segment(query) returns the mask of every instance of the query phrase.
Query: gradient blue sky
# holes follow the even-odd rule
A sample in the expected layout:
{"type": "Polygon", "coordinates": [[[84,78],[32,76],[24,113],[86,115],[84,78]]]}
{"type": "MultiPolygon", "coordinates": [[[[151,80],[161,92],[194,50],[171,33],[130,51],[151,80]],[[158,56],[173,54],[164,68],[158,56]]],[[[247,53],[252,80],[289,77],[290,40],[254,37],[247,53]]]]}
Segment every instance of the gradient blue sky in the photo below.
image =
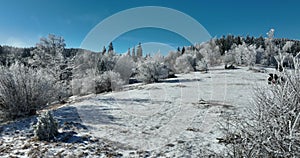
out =
{"type": "MultiPolygon", "coordinates": [[[[79,47],[82,41],[90,30],[104,19],[120,11],[134,7],[147,6],[159,6],[172,8],[187,14],[195,19],[204,26],[213,37],[218,37],[229,34],[240,35],[244,36],[249,35],[257,36],[264,35],[271,28],[275,28],[275,36],[296,39],[300,39],[300,13],[299,11],[300,1],[294,0],[287,0],[283,1],[275,0],[271,1],[255,0],[251,1],[215,0],[204,1],[188,0],[116,0],[105,1],[95,0],[2,0],[0,7],[0,45],[4,44],[18,46],[34,46],[41,36],[46,36],[50,33],[65,37],[67,47],[79,47]]],[[[156,42],[167,43],[175,47],[185,45],[189,45],[188,41],[176,34],[162,29],[146,28],[128,32],[117,38],[114,42],[115,49],[119,52],[124,52],[129,47],[141,42],[156,42]]]]}

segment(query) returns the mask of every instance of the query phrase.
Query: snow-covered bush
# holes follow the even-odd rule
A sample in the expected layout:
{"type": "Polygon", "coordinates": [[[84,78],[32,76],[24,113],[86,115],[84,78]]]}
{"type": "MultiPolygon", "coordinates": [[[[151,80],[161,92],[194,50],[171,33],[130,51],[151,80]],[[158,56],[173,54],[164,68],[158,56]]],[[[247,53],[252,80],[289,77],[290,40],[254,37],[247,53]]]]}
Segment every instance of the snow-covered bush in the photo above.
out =
{"type": "Polygon", "coordinates": [[[145,83],[150,83],[157,82],[161,79],[163,79],[167,78],[169,74],[169,69],[168,71],[167,66],[160,62],[151,58],[149,58],[145,61],[140,63],[138,67],[138,79],[144,82],[145,83]]]}
{"type": "Polygon", "coordinates": [[[193,71],[194,71],[194,67],[192,66],[196,63],[194,63],[194,59],[192,55],[190,54],[183,54],[183,55],[177,58],[175,64],[175,68],[177,73],[187,73],[193,71]]]}
{"type": "Polygon", "coordinates": [[[119,56],[117,55],[112,51],[111,52],[104,54],[100,60],[98,64],[98,70],[101,72],[99,73],[103,73],[105,71],[109,71],[114,69],[116,64],[119,59],[119,56]]]}
{"type": "Polygon", "coordinates": [[[92,70],[88,70],[86,75],[81,78],[77,78],[72,80],[72,85],[73,95],[84,95],[92,93],[96,94],[111,91],[116,91],[121,89],[125,82],[122,80],[120,74],[112,71],[106,71],[102,74],[98,74],[94,72],[97,70],[90,69],[92,70]]]}
{"type": "Polygon", "coordinates": [[[225,128],[227,132],[227,140],[228,146],[233,157],[300,157],[300,102],[300,94],[299,96],[300,88],[300,69],[296,69],[292,71],[286,71],[282,74],[285,81],[279,84],[275,84],[264,88],[256,88],[255,94],[254,103],[250,110],[248,110],[246,114],[240,117],[236,117],[230,120],[225,128]]]}
{"type": "Polygon", "coordinates": [[[53,118],[52,114],[48,111],[44,113],[43,113],[38,117],[38,121],[36,125],[33,125],[34,133],[35,139],[36,137],[39,141],[40,140],[48,141],[54,138],[59,134],[58,129],[58,125],[57,121],[53,118]]]}
{"type": "Polygon", "coordinates": [[[254,66],[254,65],[256,61],[256,46],[254,45],[247,46],[244,42],[243,44],[238,46],[236,51],[236,61],[240,61],[238,62],[237,63],[237,64],[250,66],[254,66]],[[238,52],[240,53],[237,53],[238,52]]]}
{"type": "Polygon", "coordinates": [[[252,67],[256,64],[256,53],[257,55],[256,47],[255,45],[251,45],[247,47],[247,50],[244,55],[244,59],[246,60],[245,62],[247,66],[252,67]]]}
{"type": "MultiPolygon", "coordinates": [[[[95,86],[96,69],[87,69],[84,74],[80,74],[80,77],[73,78],[71,82],[72,90],[72,94],[75,95],[85,95],[91,93],[95,93],[95,89],[96,85],[95,86]]],[[[79,75],[78,73],[77,75],[79,75]]]]}
{"type": "Polygon", "coordinates": [[[204,57],[204,59],[208,64],[209,66],[213,66],[221,64],[221,55],[219,47],[216,43],[215,41],[217,41],[214,39],[212,39],[208,42],[203,43],[199,46],[198,46],[200,50],[200,54],[204,57]]]}
{"type": "Polygon", "coordinates": [[[177,57],[181,56],[180,55],[180,51],[176,52],[169,52],[167,56],[164,59],[164,63],[167,67],[169,70],[169,77],[174,77],[176,72],[175,64],[176,62],[177,57]]]}
{"type": "Polygon", "coordinates": [[[94,53],[90,51],[85,50],[81,50],[80,53],[79,53],[75,56],[73,60],[74,64],[73,73],[75,78],[80,78],[83,76],[87,75],[88,72],[92,69],[96,71],[102,71],[97,69],[100,69],[101,59],[103,58],[100,53],[94,53]]]}
{"type": "Polygon", "coordinates": [[[54,78],[41,69],[32,69],[19,64],[15,64],[8,68],[6,67],[1,67],[0,74],[0,109],[3,114],[2,117],[5,119],[13,119],[26,116],[35,114],[37,110],[38,110],[44,107],[49,103],[59,98],[57,89],[55,86],[54,78]]]}
{"type": "Polygon", "coordinates": [[[109,91],[117,91],[121,89],[125,82],[122,80],[120,74],[116,72],[110,71],[106,71],[101,75],[96,77],[95,80],[95,94],[109,91]]]}
{"type": "Polygon", "coordinates": [[[251,67],[255,65],[256,61],[256,56],[257,52],[256,51],[256,47],[255,45],[251,45],[249,46],[244,42],[240,45],[233,45],[233,47],[227,53],[227,51],[225,52],[224,61],[225,64],[230,64],[245,65],[251,67]]]}
{"type": "Polygon", "coordinates": [[[116,63],[114,68],[113,71],[119,73],[121,78],[125,83],[129,83],[129,79],[131,76],[133,72],[133,70],[135,66],[135,64],[133,60],[130,56],[126,55],[124,55],[120,57],[116,63]]]}
{"type": "Polygon", "coordinates": [[[224,61],[225,65],[230,64],[235,64],[236,63],[235,60],[233,52],[229,50],[230,51],[225,51],[224,56],[224,61]]]}
{"type": "Polygon", "coordinates": [[[207,62],[203,59],[201,60],[199,60],[196,65],[196,70],[199,71],[208,71],[208,67],[207,62]]]}

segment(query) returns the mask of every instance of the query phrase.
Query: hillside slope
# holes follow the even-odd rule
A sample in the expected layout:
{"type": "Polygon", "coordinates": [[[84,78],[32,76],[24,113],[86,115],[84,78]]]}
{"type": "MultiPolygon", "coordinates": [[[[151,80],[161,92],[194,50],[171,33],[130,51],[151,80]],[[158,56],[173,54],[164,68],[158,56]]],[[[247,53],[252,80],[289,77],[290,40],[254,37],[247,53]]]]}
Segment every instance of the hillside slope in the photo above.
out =
{"type": "Polygon", "coordinates": [[[221,153],[224,146],[217,143],[216,138],[222,136],[220,129],[219,122],[223,121],[221,115],[232,110],[241,112],[250,105],[253,87],[260,85],[266,85],[267,73],[255,73],[247,68],[243,68],[235,70],[223,70],[220,66],[212,69],[207,73],[194,72],[189,74],[179,74],[177,78],[169,79],[159,83],[145,85],[139,84],[134,84],[127,87],[122,91],[83,97],[74,97],[73,101],[53,111],[55,117],[59,120],[61,127],[60,132],[65,133],[59,136],[60,141],[53,143],[49,143],[45,142],[39,143],[31,139],[32,131],[29,124],[36,121],[35,117],[0,126],[1,136],[1,156],[15,155],[26,156],[34,145],[29,145],[25,148],[23,144],[38,144],[39,149],[36,154],[40,154],[48,156],[54,156],[58,154],[65,156],[77,156],[81,154],[88,157],[111,155],[117,157],[125,156],[132,157],[142,157],[146,156],[155,157],[160,156],[175,157],[200,156],[205,153],[204,148],[219,153],[221,153]],[[74,148],[80,148],[73,153],[74,148]]]}

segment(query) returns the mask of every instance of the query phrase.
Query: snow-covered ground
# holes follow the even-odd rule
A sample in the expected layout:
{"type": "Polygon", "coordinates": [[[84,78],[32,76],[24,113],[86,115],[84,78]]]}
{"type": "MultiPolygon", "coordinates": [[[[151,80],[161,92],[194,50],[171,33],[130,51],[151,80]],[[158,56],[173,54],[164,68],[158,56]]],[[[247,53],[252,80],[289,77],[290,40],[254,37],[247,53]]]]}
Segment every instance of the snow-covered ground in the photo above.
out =
{"type": "MultiPolygon", "coordinates": [[[[220,67],[215,67],[207,73],[195,72],[187,74],[179,74],[177,78],[170,79],[157,83],[145,85],[141,84],[136,84],[125,87],[123,91],[82,97],[74,97],[72,101],[55,110],[53,115],[59,120],[61,127],[61,131],[60,142],[38,142],[31,139],[32,135],[32,130],[29,123],[36,122],[36,118],[34,117],[21,121],[0,126],[1,137],[0,157],[7,157],[11,154],[25,157],[35,146],[39,147],[40,153],[45,154],[51,157],[59,154],[63,156],[106,157],[106,156],[119,157],[191,157],[204,156],[206,148],[219,154],[225,146],[218,144],[216,138],[222,136],[219,123],[224,120],[219,116],[225,112],[233,110],[238,110],[242,112],[244,108],[249,108],[253,91],[253,87],[267,84],[268,73],[256,73],[245,68],[233,70],[225,70],[220,67]],[[28,143],[28,147],[23,146],[28,143]]],[[[271,73],[273,69],[268,69],[271,73]]]]}

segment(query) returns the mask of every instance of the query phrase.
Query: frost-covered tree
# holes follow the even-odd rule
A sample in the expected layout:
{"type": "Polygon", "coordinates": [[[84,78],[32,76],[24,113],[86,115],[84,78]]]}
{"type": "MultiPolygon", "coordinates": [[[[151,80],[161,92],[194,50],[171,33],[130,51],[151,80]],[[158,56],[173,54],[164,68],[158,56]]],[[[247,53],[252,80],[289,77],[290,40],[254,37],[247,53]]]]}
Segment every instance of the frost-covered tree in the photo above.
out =
{"type": "Polygon", "coordinates": [[[283,46],[282,50],[279,49],[278,51],[278,55],[274,56],[275,59],[277,63],[277,67],[280,72],[282,72],[284,69],[284,62],[287,58],[291,58],[290,55],[286,52],[290,50],[294,43],[294,42],[289,41],[283,46]]]}
{"type": "Polygon", "coordinates": [[[45,53],[46,53],[50,54],[54,56],[57,55],[61,56],[61,54],[63,51],[66,45],[63,37],[54,35],[53,34],[49,34],[47,38],[43,37],[41,38],[39,43],[36,44],[37,49],[45,53]]]}
{"type": "Polygon", "coordinates": [[[109,55],[107,54],[106,54],[102,56],[101,55],[100,53],[94,53],[90,51],[84,50],[82,50],[82,52],[77,54],[75,58],[74,56],[74,66],[73,70],[74,78],[81,78],[81,77],[86,75],[87,71],[88,70],[92,69],[96,71],[93,73],[98,73],[106,70],[106,59],[105,57],[109,55]],[[101,62],[104,60],[104,63],[101,62]],[[105,60],[103,59],[104,57],[105,59],[105,60]],[[104,67],[101,67],[102,66],[104,67]]]}
{"type": "Polygon", "coordinates": [[[129,79],[131,76],[133,72],[133,70],[135,66],[135,64],[133,60],[130,56],[124,55],[120,57],[116,63],[114,69],[113,67],[113,71],[119,73],[122,80],[126,82],[124,83],[129,83],[129,79]]]}
{"type": "Polygon", "coordinates": [[[194,67],[192,66],[196,63],[194,63],[194,59],[192,55],[190,54],[184,53],[186,54],[184,54],[177,58],[175,64],[175,68],[177,73],[187,73],[189,72],[194,71],[194,67]]]}
{"type": "Polygon", "coordinates": [[[228,50],[230,51],[225,51],[224,56],[224,61],[225,65],[231,64],[231,65],[236,63],[235,60],[235,56],[233,52],[234,51],[228,50]]]}
{"type": "Polygon", "coordinates": [[[62,72],[61,67],[63,65],[65,65],[65,56],[64,58],[63,53],[65,46],[65,45],[63,37],[57,36],[50,34],[47,38],[43,37],[41,38],[39,43],[36,44],[36,49],[35,49],[31,52],[33,57],[33,61],[32,59],[28,64],[33,67],[41,67],[46,68],[51,75],[55,76],[56,80],[58,81],[60,80],[60,76],[62,72]]]}
{"type": "Polygon", "coordinates": [[[99,93],[111,91],[117,91],[122,89],[122,87],[125,83],[121,78],[120,74],[116,72],[111,71],[107,71],[102,74],[98,76],[97,75],[93,81],[95,82],[95,92],[96,94],[99,93]]]}
{"type": "Polygon", "coordinates": [[[248,46],[244,41],[243,44],[237,46],[231,50],[229,54],[231,53],[233,55],[234,59],[234,63],[240,65],[254,66],[254,65],[256,62],[256,47],[257,46],[253,45],[248,46]]]}
{"type": "Polygon", "coordinates": [[[275,45],[273,39],[274,41],[274,35],[275,31],[274,29],[270,29],[270,30],[267,34],[268,38],[265,39],[265,45],[266,49],[265,47],[264,59],[262,64],[269,65],[274,64],[273,57],[277,54],[278,50],[277,46],[275,45]]]}
{"type": "Polygon", "coordinates": [[[199,71],[203,71],[207,72],[208,70],[208,66],[207,62],[203,59],[202,60],[198,60],[196,64],[196,70],[199,71]]]}
{"type": "Polygon", "coordinates": [[[233,64],[242,65],[246,65],[250,67],[254,66],[256,62],[256,58],[257,54],[256,46],[254,45],[252,45],[248,46],[244,41],[242,44],[235,46],[237,45],[233,45],[233,48],[227,52],[225,52],[224,60],[225,64],[233,64]]]}
{"type": "Polygon", "coordinates": [[[286,52],[290,51],[292,47],[295,43],[296,42],[291,41],[287,41],[283,47],[282,49],[285,53],[286,52]]]}
{"type": "Polygon", "coordinates": [[[274,39],[274,35],[275,31],[274,29],[270,29],[268,33],[267,32],[268,39],[274,39]]]}
{"type": "Polygon", "coordinates": [[[72,88],[74,96],[75,95],[84,95],[92,93],[96,94],[111,91],[115,91],[120,90],[125,83],[121,78],[120,74],[116,72],[110,71],[106,71],[101,74],[94,74],[95,70],[91,69],[89,70],[88,70],[86,75],[80,78],[73,79],[71,83],[73,88],[72,88]]]}
{"type": "Polygon", "coordinates": [[[137,54],[138,59],[139,58],[143,57],[143,53],[141,43],[139,43],[137,47],[137,53],[136,51],[137,54]]]}
{"type": "Polygon", "coordinates": [[[171,72],[169,72],[173,74],[171,74],[170,75],[174,74],[172,75],[174,75],[175,71],[176,73],[175,63],[176,65],[176,60],[181,54],[181,52],[179,51],[175,52],[169,52],[167,56],[164,58],[164,62],[165,64],[171,72]]]}
{"type": "Polygon", "coordinates": [[[44,66],[44,67],[48,65],[52,66],[58,62],[61,62],[64,58],[62,54],[64,50],[65,46],[65,43],[63,37],[57,36],[50,34],[49,34],[47,38],[43,37],[41,38],[39,43],[36,44],[36,48],[33,52],[34,58],[39,64],[43,64],[41,65],[35,65],[38,66],[44,66]]]}
{"type": "Polygon", "coordinates": [[[207,62],[209,66],[213,66],[217,65],[221,63],[221,55],[219,47],[216,43],[215,41],[216,41],[215,39],[211,39],[209,42],[203,43],[201,44],[200,48],[200,52],[202,56],[203,56],[205,61],[207,62]]]}
{"type": "Polygon", "coordinates": [[[102,56],[99,60],[98,65],[98,69],[96,69],[100,72],[98,73],[102,73],[106,71],[110,71],[114,69],[115,65],[117,62],[119,58],[119,56],[112,52],[110,53],[108,53],[102,56]]]}
{"type": "Polygon", "coordinates": [[[245,52],[247,54],[244,54],[244,59],[246,60],[246,64],[250,67],[253,67],[256,63],[256,56],[257,54],[256,47],[255,45],[251,45],[247,47],[247,50],[249,51],[245,52]]]}
{"type": "Polygon", "coordinates": [[[95,86],[95,81],[94,81],[97,75],[97,70],[94,68],[90,68],[92,69],[85,69],[84,72],[77,75],[73,78],[71,82],[72,90],[72,95],[85,95],[91,93],[96,93],[95,90],[96,84],[95,86]]]}
{"type": "Polygon", "coordinates": [[[138,67],[138,79],[146,83],[150,83],[157,82],[161,79],[164,79],[168,77],[169,73],[169,71],[166,65],[158,58],[149,58],[139,64],[138,67]]]}

